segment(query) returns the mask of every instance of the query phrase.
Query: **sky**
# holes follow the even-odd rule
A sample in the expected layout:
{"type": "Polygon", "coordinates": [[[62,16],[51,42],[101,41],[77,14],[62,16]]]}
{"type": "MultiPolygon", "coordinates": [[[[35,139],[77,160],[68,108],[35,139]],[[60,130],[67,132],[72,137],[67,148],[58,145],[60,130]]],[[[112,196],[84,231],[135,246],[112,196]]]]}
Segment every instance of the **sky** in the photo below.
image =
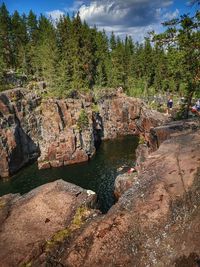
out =
{"type": "MultiPolygon", "coordinates": [[[[105,29],[108,34],[114,32],[122,38],[128,35],[132,36],[135,41],[142,41],[149,31],[155,30],[158,33],[164,31],[161,22],[177,17],[182,14],[187,13],[192,13],[198,8],[194,6],[192,7],[188,5],[188,0],[4,0],[4,2],[11,14],[17,9],[20,13],[28,13],[31,8],[38,16],[41,13],[50,16],[54,19],[58,18],[63,14],[69,13],[70,15],[75,14],[79,11],[81,18],[87,22],[91,27],[95,25],[101,30],[105,29]]],[[[1,4],[3,0],[0,0],[1,4]]]]}

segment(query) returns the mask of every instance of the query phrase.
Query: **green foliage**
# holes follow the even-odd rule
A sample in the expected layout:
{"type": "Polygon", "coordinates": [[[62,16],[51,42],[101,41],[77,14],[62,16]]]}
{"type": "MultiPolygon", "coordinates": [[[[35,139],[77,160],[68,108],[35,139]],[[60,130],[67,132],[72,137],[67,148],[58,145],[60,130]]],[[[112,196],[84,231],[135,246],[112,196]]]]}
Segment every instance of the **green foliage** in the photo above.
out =
{"type": "Polygon", "coordinates": [[[92,103],[92,111],[95,113],[99,113],[99,108],[98,104],[96,104],[92,103]]]}
{"type": "Polygon", "coordinates": [[[20,265],[19,267],[31,267],[32,266],[32,262],[31,261],[20,265]]]}
{"type": "MultiPolygon", "coordinates": [[[[163,23],[168,28],[164,33],[154,36],[154,41],[164,47],[168,46],[169,66],[169,72],[174,79],[173,87],[177,89],[182,81],[186,84],[185,91],[185,95],[187,99],[187,113],[188,113],[192,98],[194,94],[199,91],[200,85],[200,72],[199,74],[200,66],[200,17],[200,13],[198,10],[192,18],[188,15],[183,15],[179,18],[163,23]]],[[[197,4],[200,4],[198,1],[197,4]]]]}
{"type": "MultiPolygon", "coordinates": [[[[198,95],[199,83],[199,72],[200,66],[199,53],[200,33],[199,29],[200,17],[198,10],[194,17],[190,17],[185,15],[164,24],[167,28],[166,32],[158,35],[154,36],[154,45],[152,45],[152,40],[148,36],[141,44],[133,42],[132,38],[128,36],[123,40],[116,36],[113,32],[109,39],[105,32],[98,31],[97,28],[90,28],[86,23],[81,21],[79,14],[71,18],[69,15],[61,17],[56,24],[42,14],[38,18],[31,9],[27,16],[24,14],[20,15],[16,10],[11,16],[3,3],[0,8],[0,91],[5,89],[10,85],[5,86],[5,72],[11,69],[14,71],[27,76],[30,81],[46,81],[47,87],[47,92],[46,97],[69,97],[73,96],[75,92],[81,93],[89,90],[93,91],[97,99],[102,97],[106,90],[110,95],[113,89],[120,86],[131,96],[150,98],[150,96],[159,93],[170,92],[183,95],[187,95],[187,98],[191,100],[193,94],[198,95]]],[[[194,2],[199,5],[199,0],[194,2]]]]}
{"type": "Polygon", "coordinates": [[[140,134],[139,141],[139,145],[145,144],[146,142],[145,137],[141,135],[140,134]]]}
{"type": "Polygon", "coordinates": [[[116,88],[110,87],[99,87],[95,86],[93,90],[94,96],[96,101],[98,101],[102,98],[110,96],[115,94],[116,92],[116,88]]]}
{"type": "Polygon", "coordinates": [[[77,126],[79,130],[85,130],[89,125],[89,121],[87,113],[86,113],[85,109],[81,109],[77,123],[77,126]]]}

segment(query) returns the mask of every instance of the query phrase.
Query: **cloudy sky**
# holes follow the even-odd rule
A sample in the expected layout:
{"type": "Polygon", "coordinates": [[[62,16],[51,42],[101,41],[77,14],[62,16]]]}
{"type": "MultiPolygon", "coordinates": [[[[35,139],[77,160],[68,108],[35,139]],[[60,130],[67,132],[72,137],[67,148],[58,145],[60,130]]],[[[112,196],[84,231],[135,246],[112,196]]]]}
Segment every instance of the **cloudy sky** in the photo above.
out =
{"type": "Polygon", "coordinates": [[[47,0],[42,1],[40,0],[3,0],[11,13],[16,9],[21,13],[25,12],[26,14],[31,9],[38,15],[42,13],[52,17],[54,19],[59,18],[60,15],[68,13],[71,14],[75,13],[79,11],[82,19],[92,26],[96,25],[100,29],[105,29],[108,34],[113,31],[122,37],[128,34],[132,36],[136,41],[141,41],[148,32],[154,29],[157,32],[161,32],[163,29],[161,25],[161,22],[177,17],[181,14],[194,12],[195,7],[191,8],[188,4],[188,0],[47,0]]]}

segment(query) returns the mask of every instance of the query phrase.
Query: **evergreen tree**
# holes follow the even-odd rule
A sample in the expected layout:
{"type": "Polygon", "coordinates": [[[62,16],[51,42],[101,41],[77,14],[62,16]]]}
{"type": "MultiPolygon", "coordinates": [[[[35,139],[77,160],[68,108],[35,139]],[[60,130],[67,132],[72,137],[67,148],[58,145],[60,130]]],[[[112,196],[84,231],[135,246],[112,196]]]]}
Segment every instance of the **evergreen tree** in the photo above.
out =
{"type": "Polygon", "coordinates": [[[59,75],[57,77],[57,81],[59,93],[62,95],[68,95],[72,89],[71,87],[72,77],[73,68],[72,55],[71,47],[72,45],[72,22],[69,16],[69,15],[60,18],[57,25],[57,38],[58,54],[59,58],[58,63],[58,71],[59,75]]]}
{"type": "Polygon", "coordinates": [[[27,30],[28,36],[27,55],[27,66],[28,74],[29,74],[36,77],[39,76],[39,69],[37,63],[37,44],[39,39],[38,38],[38,23],[36,15],[34,14],[32,10],[31,10],[27,18],[27,30]]]}
{"type": "Polygon", "coordinates": [[[17,11],[15,11],[11,19],[12,31],[12,37],[13,53],[14,65],[15,69],[21,69],[21,70],[24,74],[26,71],[26,47],[28,39],[27,40],[26,22],[26,18],[24,14],[22,17],[21,17],[17,11]]]}
{"type": "Polygon", "coordinates": [[[124,85],[126,90],[131,86],[132,80],[133,82],[133,77],[134,73],[133,73],[134,55],[134,45],[131,37],[126,36],[125,40],[124,55],[124,78],[125,80],[124,85]]]}
{"type": "Polygon", "coordinates": [[[48,84],[50,89],[54,89],[56,86],[56,82],[57,72],[56,74],[57,67],[58,55],[57,50],[56,35],[55,30],[51,21],[46,18],[45,16],[41,15],[38,22],[38,39],[36,53],[36,62],[38,69],[39,73],[39,77],[45,80],[48,84]]]}
{"type": "Polygon", "coordinates": [[[107,85],[108,83],[109,72],[111,63],[110,58],[109,49],[109,45],[108,38],[106,35],[105,31],[101,32],[98,32],[95,28],[95,34],[96,50],[95,54],[96,66],[95,83],[97,87],[103,87],[107,85]]]}
{"type": "Polygon", "coordinates": [[[167,64],[167,59],[165,54],[163,48],[158,45],[155,45],[154,52],[153,60],[154,74],[155,72],[154,79],[154,86],[157,92],[161,93],[162,92],[169,89],[168,75],[167,64]]]}
{"type": "Polygon", "coordinates": [[[8,11],[4,3],[0,6],[0,32],[1,44],[0,42],[1,47],[0,48],[2,52],[3,61],[5,65],[8,69],[12,67],[13,65],[12,44],[11,46],[11,19],[8,11]]]}
{"type": "Polygon", "coordinates": [[[4,81],[4,73],[6,68],[3,58],[2,54],[0,52],[0,91],[4,90],[5,86],[4,81]]]}
{"type": "Polygon", "coordinates": [[[121,86],[124,87],[125,85],[125,78],[124,59],[124,43],[120,40],[119,36],[115,42],[115,38],[112,34],[110,42],[112,47],[111,58],[111,74],[109,77],[109,85],[113,87],[121,86]]]}
{"type": "Polygon", "coordinates": [[[73,19],[72,24],[72,35],[71,46],[72,66],[72,75],[71,88],[74,90],[80,90],[88,87],[89,85],[85,78],[85,67],[83,61],[83,56],[84,42],[82,34],[83,32],[83,28],[79,13],[78,13],[76,17],[73,19]]]}

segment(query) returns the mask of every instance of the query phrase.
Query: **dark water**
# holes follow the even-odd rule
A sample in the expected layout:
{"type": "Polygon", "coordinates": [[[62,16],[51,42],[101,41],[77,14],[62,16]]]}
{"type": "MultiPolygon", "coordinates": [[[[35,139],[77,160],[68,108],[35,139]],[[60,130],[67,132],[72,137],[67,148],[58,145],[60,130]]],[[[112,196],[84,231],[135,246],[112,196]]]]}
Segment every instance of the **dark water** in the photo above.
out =
{"type": "Polygon", "coordinates": [[[134,165],[135,157],[135,150],[138,144],[138,139],[135,137],[128,136],[130,137],[121,138],[111,141],[106,141],[102,143],[95,156],[87,163],[62,167],[58,168],[43,170],[38,170],[36,164],[27,167],[22,170],[11,179],[6,181],[0,181],[0,195],[11,193],[19,193],[23,194],[40,185],[60,179],[73,183],[87,189],[94,190],[97,194],[99,207],[104,213],[114,204],[115,200],[113,194],[113,190],[114,182],[118,172],[117,169],[123,165],[130,167],[134,165]]]}

